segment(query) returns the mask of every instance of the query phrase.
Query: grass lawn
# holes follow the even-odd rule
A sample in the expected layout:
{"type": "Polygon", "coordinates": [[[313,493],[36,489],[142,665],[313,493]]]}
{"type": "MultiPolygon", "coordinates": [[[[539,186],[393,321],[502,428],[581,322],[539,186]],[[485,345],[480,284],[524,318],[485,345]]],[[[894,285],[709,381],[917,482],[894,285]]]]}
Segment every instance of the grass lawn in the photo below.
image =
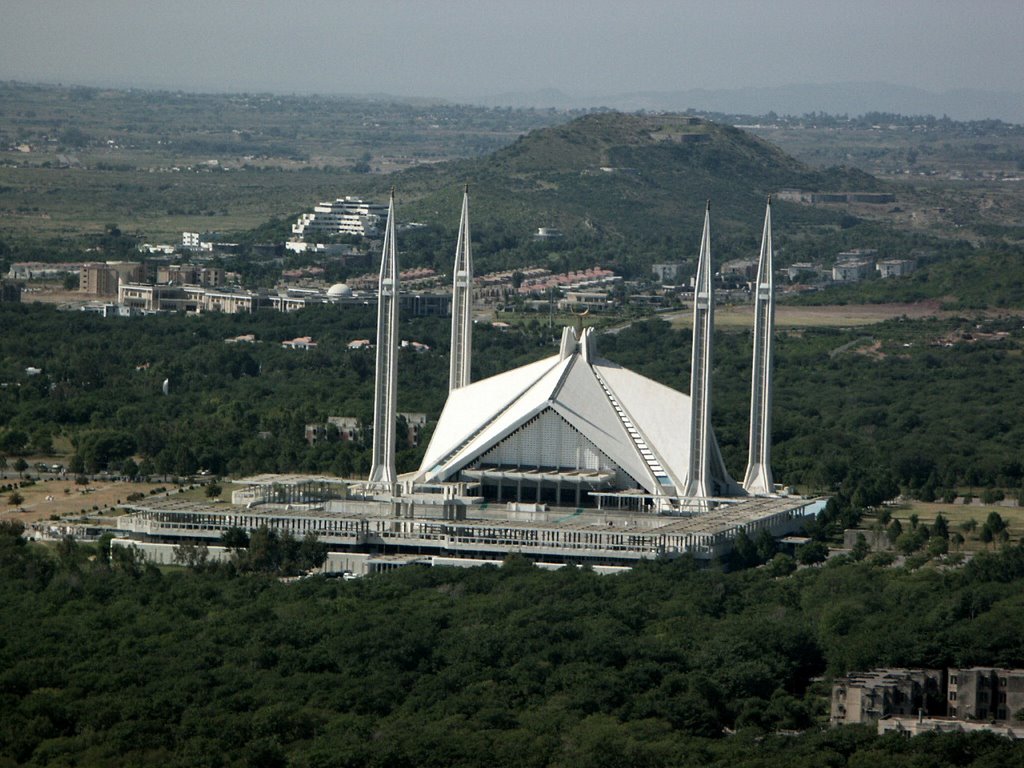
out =
{"type": "Polygon", "coordinates": [[[990,513],[994,511],[1000,515],[1007,525],[1011,541],[1019,541],[1024,535],[1024,507],[1017,507],[1012,500],[991,505],[984,505],[976,500],[968,505],[957,503],[949,504],[940,502],[930,503],[918,501],[911,501],[889,508],[893,518],[899,519],[905,531],[909,529],[911,514],[917,514],[919,522],[931,528],[938,514],[942,515],[948,522],[950,533],[958,532],[965,537],[964,551],[982,551],[995,545],[985,545],[980,539],[980,530],[990,513]],[[961,524],[973,519],[976,524],[975,530],[969,533],[961,528],[961,524]]]}
{"type": "MultiPolygon", "coordinates": [[[[936,301],[911,304],[828,305],[822,306],[798,306],[776,305],[775,324],[777,328],[798,328],[831,327],[844,328],[872,325],[903,316],[910,318],[938,317],[943,314],[936,301]]],[[[715,307],[715,322],[717,328],[747,329],[753,326],[753,305],[747,304],[715,307]]],[[[692,326],[692,309],[663,316],[676,328],[692,326]]]]}

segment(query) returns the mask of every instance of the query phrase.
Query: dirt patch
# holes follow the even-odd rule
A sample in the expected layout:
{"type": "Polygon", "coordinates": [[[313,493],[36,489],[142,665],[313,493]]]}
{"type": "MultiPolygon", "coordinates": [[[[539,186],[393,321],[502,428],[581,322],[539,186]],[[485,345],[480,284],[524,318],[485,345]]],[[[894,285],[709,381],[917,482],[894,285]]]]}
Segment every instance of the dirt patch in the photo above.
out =
{"type": "Polygon", "coordinates": [[[54,515],[61,516],[80,513],[82,509],[92,512],[94,506],[108,511],[119,503],[126,501],[129,494],[136,493],[148,494],[152,488],[169,486],[150,483],[111,482],[94,482],[87,485],[77,485],[71,480],[46,480],[27,487],[15,489],[23,498],[21,505],[13,506],[8,503],[10,492],[0,495],[0,519],[13,519],[27,523],[48,519],[54,515]]]}

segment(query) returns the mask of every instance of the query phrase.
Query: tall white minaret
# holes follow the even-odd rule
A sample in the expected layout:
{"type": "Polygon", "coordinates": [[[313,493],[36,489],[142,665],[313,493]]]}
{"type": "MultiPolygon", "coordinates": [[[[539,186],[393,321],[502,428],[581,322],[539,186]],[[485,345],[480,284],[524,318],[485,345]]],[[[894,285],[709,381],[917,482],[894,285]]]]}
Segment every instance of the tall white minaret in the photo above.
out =
{"type": "Polygon", "coordinates": [[[392,488],[397,478],[395,459],[398,335],[398,304],[399,281],[395,241],[394,188],[391,192],[378,285],[378,309],[372,461],[368,482],[392,488]]]}
{"type": "Polygon", "coordinates": [[[465,188],[453,274],[453,286],[449,392],[469,384],[471,377],[472,340],[472,289],[473,277],[469,215],[468,183],[465,188]]]}
{"type": "Polygon", "coordinates": [[[766,495],[774,492],[774,484],[770,462],[771,442],[772,374],[772,344],[774,325],[774,295],[771,217],[771,200],[769,196],[766,210],[755,290],[751,405],[750,418],[749,457],[743,487],[751,495],[766,495]]]}
{"type": "Polygon", "coordinates": [[[715,496],[711,474],[712,447],[711,424],[711,394],[712,342],[714,305],[712,271],[710,247],[710,201],[706,209],[703,231],[694,288],[694,302],[690,391],[691,414],[690,421],[690,442],[688,476],[685,497],[706,498],[715,496]]]}

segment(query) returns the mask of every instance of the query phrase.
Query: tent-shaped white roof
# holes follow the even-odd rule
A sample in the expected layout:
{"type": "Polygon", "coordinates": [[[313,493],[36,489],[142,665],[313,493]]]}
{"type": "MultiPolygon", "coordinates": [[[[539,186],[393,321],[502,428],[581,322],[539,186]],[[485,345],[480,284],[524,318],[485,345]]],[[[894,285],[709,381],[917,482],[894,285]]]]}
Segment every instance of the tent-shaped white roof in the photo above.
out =
{"type": "MultiPolygon", "coordinates": [[[[589,328],[578,341],[571,328],[564,331],[561,353],[452,391],[447,401],[420,468],[420,478],[428,482],[448,480],[542,412],[552,410],[649,494],[674,495],[686,487],[689,446],[689,396],[595,356],[589,328]]],[[[737,484],[728,476],[715,443],[712,470],[723,496],[743,493],[737,484]]],[[[532,466],[558,466],[549,456],[528,457],[532,466]]]]}

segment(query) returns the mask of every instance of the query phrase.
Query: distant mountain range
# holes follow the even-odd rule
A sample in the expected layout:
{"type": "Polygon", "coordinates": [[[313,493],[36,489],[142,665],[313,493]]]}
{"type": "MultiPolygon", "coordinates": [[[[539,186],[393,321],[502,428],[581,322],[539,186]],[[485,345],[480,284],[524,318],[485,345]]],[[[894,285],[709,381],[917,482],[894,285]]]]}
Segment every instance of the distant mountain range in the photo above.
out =
{"type": "Polygon", "coordinates": [[[874,82],[851,82],[827,84],[803,84],[764,88],[744,88],[728,90],[695,89],[675,91],[641,91],[612,94],[571,94],[555,89],[485,95],[472,100],[486,106],[502,106],[568,109],[606,107],[619,110],[682,111],[689,109],[730,114],[763,115],[772,112],[782,115],[801,115],[814,112],[859,115],[869,112],[888,112],[906,115],[944,115],[957,120],[999,119],[1007,122],[1024,123],[1024,93],[998,92],[975,89],[958,89],[937,93],[917,88],[874,82]]]}

